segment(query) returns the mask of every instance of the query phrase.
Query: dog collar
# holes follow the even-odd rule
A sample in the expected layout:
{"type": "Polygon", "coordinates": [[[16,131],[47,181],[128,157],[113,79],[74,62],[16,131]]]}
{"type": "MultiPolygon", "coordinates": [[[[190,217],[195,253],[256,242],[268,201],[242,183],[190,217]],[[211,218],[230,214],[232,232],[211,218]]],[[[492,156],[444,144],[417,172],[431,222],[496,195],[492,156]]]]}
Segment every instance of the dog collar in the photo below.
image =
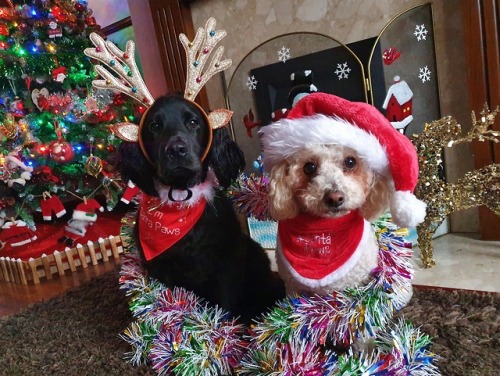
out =
{"type": "Polygon", "coordinates": [[[351,257],[356,250],[362,238],[364,227],[363,217],[356,211],[351,212],[339,218],[323,218],[302,214],[290,219],[279,221],[278,226],[278,234],[282,252],[294,270],[303,277],[311,279],[321,279],[338,269],[351,257]]]}
{"type": "MultiPolygon", "coordinates": [[[[213,128],[210,120],[204,109],[200,105],[195,102],[185,98],[186,101],[188,101],[196,107],[197,107],[200,112],[204,118],[208,127],[209,137],[206,148],[201,158],[202,163],[208,154],[212,143],[213,137],[213,128]]],[[[142,137],[142,129],[146,118],[149,111],[152,107],[148,107],[141,118],[139,125],[138,134],[138,140],[141,150],[149,163],[153,165],[149,155],[145,147],[142,137]]]]}
{"type": "Polygon", "coordinates": [[[167,251],[190,231],[198,221],[204,212],[207,202],[205,199],[201,199],[192,205],[185,205],[181,203],[173,204],[165,204],[161,205],[154,210],[150,210],[150,202],[156,200],[156,197],[144,195],[139,209],[138,226],[139,240],[145,259],[149,261],[167,251]]]}

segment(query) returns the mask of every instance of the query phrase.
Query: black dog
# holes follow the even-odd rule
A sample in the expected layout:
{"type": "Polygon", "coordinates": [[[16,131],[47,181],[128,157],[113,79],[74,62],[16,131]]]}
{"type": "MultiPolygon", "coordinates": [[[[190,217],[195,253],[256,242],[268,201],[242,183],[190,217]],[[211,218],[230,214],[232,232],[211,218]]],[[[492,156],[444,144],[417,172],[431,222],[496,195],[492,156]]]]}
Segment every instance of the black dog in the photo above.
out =
{"type": "Polygon", "coordinates": [[[123,142],[119,151],[119,167],[123,178],[132,180],[143,192],[152,198],[151,203],[142,202],[136,230],[136,240],[149,274],[171,287],[176,286],[182,287],[246,320],[264,311],[285,294],[282,282],[271,272],[267,255],[259,245],[242,232],[230,201],[211,184],[215,176],[220,186],[227,188],[243,168],[245,163],[242,151],[231,138],[226,128],[214,130],[212,135],[205,114],[194,103],[177,96],[165,96],[157,99],[145,115],[140,130],[142,144],[123,142]],[[166,226],[154,233],[155,219],[161,215],[157,210],[158,206],[185,207],[197,202],[200,197],[205,198],[207,202],[199,219],[189,231],[167,250],[148,260],[140,240],[142,231],[153,233],[151,242],[167,240],[174,231],[166,226]]]}

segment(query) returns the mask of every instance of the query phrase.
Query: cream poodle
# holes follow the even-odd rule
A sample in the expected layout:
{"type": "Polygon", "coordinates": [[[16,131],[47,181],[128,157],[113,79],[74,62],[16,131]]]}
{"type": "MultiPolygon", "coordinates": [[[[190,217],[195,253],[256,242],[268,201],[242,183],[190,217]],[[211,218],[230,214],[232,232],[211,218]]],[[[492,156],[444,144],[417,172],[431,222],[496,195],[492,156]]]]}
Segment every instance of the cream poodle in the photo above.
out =
{"type": "Polygon", "coordinates": [[[270,213],[274,219],[280,221],[279,245],[277,251],[277,261],[279,273],[285,282],[287,293],[306,293],[327,294],[333,291],[362,285],[370,279],[370,273],[377,265],[378,248],[373,231],[368,221],[376,219],[389,205],[390,184],[387,178],[372,171],[358,154],[351,148],[334,145],[308,145],[273,167],[270,178],[269,193],[270,213]]]}
{"type": "Polygon", "coordinates": [[[412,143],[392,126],[386,118],[374,107],[364,103],[351,102],[333,95],[322,93],[313,93],[299,100],[285,118],[261,128],[260,134],[263,147],[264,165],[270,176],[268,196],[271,216],[278,221],[277,264],[279,273],[285,282],[287,293],[328,294],[336,290],[361,286],[370,280],[373,269],[377,267],[379,250],[370,221],[377,219],[382,212],[389,207],[394,222],[401,227],[412,227],[422,222],[425,216],[425,204],[412,194],[418,179],[418,163],[416,151],[412,143]]]}

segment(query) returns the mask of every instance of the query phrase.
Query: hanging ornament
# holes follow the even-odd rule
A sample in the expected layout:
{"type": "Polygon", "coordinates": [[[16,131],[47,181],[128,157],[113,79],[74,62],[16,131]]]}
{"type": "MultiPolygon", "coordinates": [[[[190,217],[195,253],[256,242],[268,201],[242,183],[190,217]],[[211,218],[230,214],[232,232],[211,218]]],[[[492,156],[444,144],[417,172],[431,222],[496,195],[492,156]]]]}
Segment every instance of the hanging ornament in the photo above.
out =
{"type": "Polygon", "coordinates": [[[84,5],[80,3],[76,3],[74,7],[77,12],[83,12],[85,10],[85,6],[84,5]]]}
{"type": "Polygon", "coordinates": [[[48,99],[49,95],[49,92],[47,88],[37,89],[37,88],[32,91],[31,96],[32,100],[35,105],[40,111],[47,110],[49,105],[48,99]]]}
{"type": "Polygon", "coordinates": [[[57,140],[52,141],[49,146],[49,152],[50,156],[55,162],[62,163],[67,163],[71,161],[74,157],[75,153],[73,146],[69,142],[62,138],[57,140]]]}
{"type": "Polygon", "coordinates": [[[49,146],[49,154],[52,160],[59,163],[67,163],[71,161],[74,157],[75,153],[73,146],[67,141],[63,138],[62,134],[62,130],[57,121],[54,126],[57,138],[57,139],[51,142],[49,146]]]}
{"type": "Polygon", "coordinates": [[[58,26],[57,22],[53,21],[52,20],[49,24],[49,28],[47,32],[49,37],[49,38],[54,39],[57,37],[62,37],[62,28],[58,26]]]}
{"type": "Polygon", "coordinates": [[[95,17],[88,15],[90,16],[85,17],[85,22],[87,25],[88,26],[96,26],[96,21],[95,17]]]}
{"type": "Polygon", "coordinates": [[[25,114],[23,101],[18,97],[14,97],[16,98],[10,103],[9,108],[10,113],[16,117],[23,117],[25,114]]]}
{"type": "Polygon", "coordinates": [[[58,67],[52,70],[52,79],[57,82],[63,83],[67,76],[67,72],[66,67],[62,66],[60,67],[58,67]]]}
{"type": "Polygon", "coordinates": [[[7,25],[3,24],[0,24],[0,35],[4,36],[8,36],[9,35],[9,31],[7,25]]]}
{"type": "Polygon", "coordinates": [[[40,141],[35,137],[29,128],[29,126],[26,120],[21,118],[18,122],[22,135],[23,139],[23,146],[24,146],[31,149],[32,148],[39,144],[40,141]]]}
{"type": "Polygon", "coordinates": [[[19,127],[15,120],[14,116],[10,113],[7,113],[4,120],[3,124],[0,123],[0,134],[1,134],[9,139],[14,139],[18,136],[19,132],[19,127]]]}
{"type": "Polygon", "coordinates": [[[103,166],[103,162],[99,157],[95,156],[91,153],[85,164],[85,169],[88,174],[94,177],[96,177],[102,172],[103,166]]]}

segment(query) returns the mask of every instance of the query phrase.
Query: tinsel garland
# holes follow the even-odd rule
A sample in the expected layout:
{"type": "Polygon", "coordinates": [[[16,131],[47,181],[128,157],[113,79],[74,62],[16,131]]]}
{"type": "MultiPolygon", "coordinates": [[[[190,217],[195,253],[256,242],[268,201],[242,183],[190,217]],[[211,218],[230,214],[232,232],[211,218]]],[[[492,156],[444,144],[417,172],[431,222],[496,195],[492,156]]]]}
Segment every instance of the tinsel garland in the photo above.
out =
{"type": "Polygon", "coordinates": [[[149,364],[161,375],[173,374],[178,375],[361,375],[439,375],[434,363],[436,356],[428,351],[429,337],[402,320],[392,326],[391,322],[394,312],[400,309],[406,302],[413,272],[409,260],[412,252],[406,246],[399,230],[385,227],[384,222],[380,222],[375,226],[380,248],[378,269],[374,271],[373,280],[367,286],[335,292],[326,296],[291,296],[280,301],[267,313],[257,319],[250,329],[240,325],[221,309],[209,305],[193,293],[182,288],[167,288],[147,275],[138,256],[131,232],[134,217],[129,217],[123,230],[128,243],[120,278],[121,287],[129,297],[130,308],[136,320],[128,327],[122,336],[134,349],[126,356],[134,365],[149,364]],[[354,350],[352,346],[343,354],[332,350],[340,346],[346,348],[354,342],[375,339],[375,351],[368,353],[354,350]]]}

